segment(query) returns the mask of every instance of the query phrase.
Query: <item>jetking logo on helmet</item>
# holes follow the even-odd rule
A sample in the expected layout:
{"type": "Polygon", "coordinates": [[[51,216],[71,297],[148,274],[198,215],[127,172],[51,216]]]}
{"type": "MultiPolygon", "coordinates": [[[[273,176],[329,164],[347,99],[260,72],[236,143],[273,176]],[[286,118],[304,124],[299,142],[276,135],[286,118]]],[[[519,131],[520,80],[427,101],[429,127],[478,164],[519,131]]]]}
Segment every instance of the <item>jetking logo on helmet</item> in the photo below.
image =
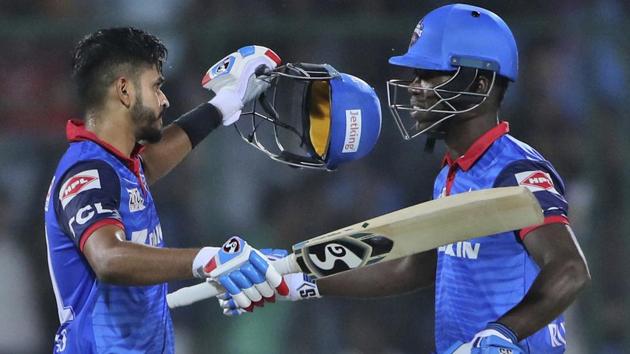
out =
{"type": "Polygon", "coordinates": [[[361,109],[355,109],[353,110],[346,110],[346,130],[343,148],[342,153],[353,153],[357,151],[359,147],[361,132],[361,122],[362,124],[361,109]]]}
{"type": "Polygon", "coordinates": [[[410,42],[409,47],[413,46],[421,36],[424,28],[423,19],[421,19],[415,28],[413,32],[412,37],[410,42]]]}

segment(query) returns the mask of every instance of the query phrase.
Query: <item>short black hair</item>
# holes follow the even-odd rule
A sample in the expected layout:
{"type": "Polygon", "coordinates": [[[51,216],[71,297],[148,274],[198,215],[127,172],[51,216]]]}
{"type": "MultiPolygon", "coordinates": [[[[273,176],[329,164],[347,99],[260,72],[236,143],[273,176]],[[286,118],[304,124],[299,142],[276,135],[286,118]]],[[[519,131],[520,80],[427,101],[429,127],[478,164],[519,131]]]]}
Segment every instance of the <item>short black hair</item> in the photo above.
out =
{"type": "Polygon", "coordinates": [[[102,104],[105,96],[106,89],[113,81],[120,70],[124,70],[125,64],[131,70],[130,74],[135,76],[142,65],[155,66],[160,73],[167,56],[167,50],[163,43],[156,37],[144,31],[131,27],[113,28],[101,29],[83,38],[74,49],[73,58],[73,78],[77,86],[79,99],[84,109],[97,108],[102,104]]]}

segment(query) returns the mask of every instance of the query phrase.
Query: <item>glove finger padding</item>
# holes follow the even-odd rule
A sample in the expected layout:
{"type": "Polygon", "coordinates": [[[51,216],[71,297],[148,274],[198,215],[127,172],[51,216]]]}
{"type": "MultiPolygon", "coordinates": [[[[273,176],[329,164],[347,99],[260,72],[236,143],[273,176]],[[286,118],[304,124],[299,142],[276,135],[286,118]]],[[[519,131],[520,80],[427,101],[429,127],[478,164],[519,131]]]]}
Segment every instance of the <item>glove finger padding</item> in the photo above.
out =
{"type": "Polygon", "coordinates": [[[236,305],[232,298],[228,300],[226,300],[222,299],[217,296],[218,302],[219,300],[219,305],[222,309],[223,314],[230,317],[234,316],[238,316],[246,312],[240,308],[236,305]]]}
{"type": "Polygon", "coordinates": [[[250,312],[253,310],[253,306],[252,302],[244,293],[233,281],[228,275],[222,275],[217,279],[220,284],[229,292],[235,302],[238,306],[246,311],[250,312]]]}
{"type": "Polygon", "coordinates": [[[250,263],[256,268],[256,270],[264,274],[267,281],[278,293],[279,295],[284,296],[288,295],[289,289],[281,274],[267,261],[265,260],[263,255],[258,252],[251,252],[249,259],[250,263]]]}
{"type": "Polygon", "coordinates": [[[251,281],[263,297],[265,301],[271,302],[275,302],[275,293],[273,289],[267,282],[264,274],[260,272],[250,263],[248,263],[241,268],[242,273],[251,281]]]}
{"type": "Polygon", "coordinates": [[[252,311],[254,306],[262,306],[263,302],[263,297],[267,298],[273,294],[272,286],[276,287],[278,283],[274,277],[274,272],[279,276],[273,267],[261,257],[259,252],[250,246],[243,240],[236,236],[231,238],[223,245],[221,249],[203,269],[213,279],[218,281],[227,291],[231,295],[238,306],[247,311],[252,311]],[[257,263],[255,264],[251,263],[250,259],[257,263]],[[274,283],[268,284],[269,279],[274,283]]]}
{"type": "Polygon", "coordinates": [[[253,306],[257,306],[261,307],[264,306],[263,296],[261,294],[256,288],[252,282],[240,271],[234,271],[229,274],[230,279],[238,286],[249,299],[252,302],[253,306]]]}

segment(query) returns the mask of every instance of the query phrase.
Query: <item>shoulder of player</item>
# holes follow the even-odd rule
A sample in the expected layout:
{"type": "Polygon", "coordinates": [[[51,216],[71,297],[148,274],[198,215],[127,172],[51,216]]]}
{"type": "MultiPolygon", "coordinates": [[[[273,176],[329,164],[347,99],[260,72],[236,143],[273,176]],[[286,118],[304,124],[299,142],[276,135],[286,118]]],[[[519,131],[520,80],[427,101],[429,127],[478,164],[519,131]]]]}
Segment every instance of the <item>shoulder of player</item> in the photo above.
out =
{"type": "Polygon", "coordinates": [[[120,187],[120,179],[114,168],[109,164],[102,160],[85,160],[77,163],[68,168],[61,176],[58,183],[54,194],[59,202],[68,202],[80,193],[94,189],[100,189],[107,187],[117,191],[120,187]]]}
{"type": "Polygon", "coordinates": [[[524,159],[533,160],[537,160],[546,161],[543,155],[534,148],[528,144],[508,134],[506,134],[500,141],[502,145],[501,150],[505,154],[514,159],[518,159],[520,157],[524,159]]]}
{"type": "Polygon", "coordinates": [[[539,152],[527,144],[509,135],[505,135],[494,144],[485,154],[486,168],[493,167],[500,171],[507,169],[511,165],[516,166],[520,164],[540,164],[548,167],[551,171],[555,172],[550,162],[545,159],[539,152]]]}
{"type": "Polygon", "coordinates": [[[551,190],[556,191],[561,194],[564,194],[564,182],[551,163],[545,160],[540,160],[528,158],[516,159],[505,165],[495,179],[494,186],[501,186],[507,183],[510,185],[520,185],[528,187],[531,191],[546,190],[551,190]]]}

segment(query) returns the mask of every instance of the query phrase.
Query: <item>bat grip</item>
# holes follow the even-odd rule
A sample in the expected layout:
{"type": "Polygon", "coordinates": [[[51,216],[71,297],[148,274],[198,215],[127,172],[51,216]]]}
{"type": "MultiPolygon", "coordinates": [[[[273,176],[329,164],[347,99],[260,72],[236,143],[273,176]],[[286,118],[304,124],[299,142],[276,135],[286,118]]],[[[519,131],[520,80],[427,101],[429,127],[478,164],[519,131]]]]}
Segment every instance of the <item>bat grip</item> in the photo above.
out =
{"type": "MultiPolygon", "coordinates": [[[[171,293],[166,296],[167,303],[170,309],[187,306],[199,301],[216,296],[220,294],[225,293],[225,289],[218,283],[208,278],[205,282],[191,286],[182,288],[171,293]]],[[[296,273],[301,271],[298,265],[294,254],[291,254],[281,259],[270,262],[278,272],[282,274],[296,273]]]]}

